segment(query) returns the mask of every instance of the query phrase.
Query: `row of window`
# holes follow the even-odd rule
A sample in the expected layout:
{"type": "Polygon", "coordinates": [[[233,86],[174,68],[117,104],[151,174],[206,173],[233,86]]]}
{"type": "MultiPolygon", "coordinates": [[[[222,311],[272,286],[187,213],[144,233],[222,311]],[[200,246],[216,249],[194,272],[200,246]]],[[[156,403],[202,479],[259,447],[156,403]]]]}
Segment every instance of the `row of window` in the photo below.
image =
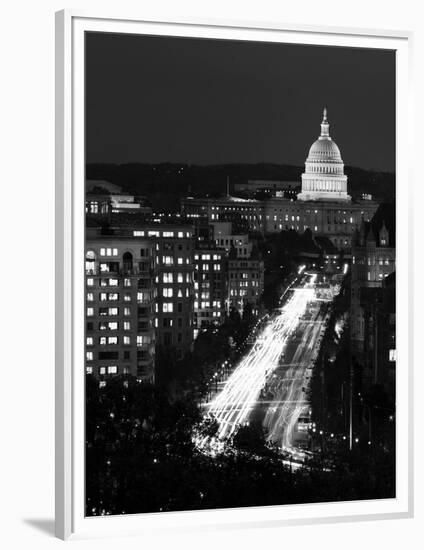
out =
{"type": "MultiPolygon", "coordinates": [[[[118,256],[118,248],[102,248],[104,247],[100,248],[100,256],[105,257],[114,257],[118,256]]],[[[143,248],[141,249],[140,250],[140,256],[143,257],[149,257],[151,251],[147,248],[143,248]]],[[[91,259],[95,259],[95,255],[93,251],[88,251],[86,257],[91,259]]],[[[126,254],[130,254],[132,253],[128,253],[126,254]]]]}
{"type": "MultiPolygon", "coordinates": [[[[161,260],[162,265],[174,265],[174,257],[169,255],[165,255],[167,256],[162,256],[162,262],[161,260]]],[[[183,257],[177,257],[177,265],[190,264],[192,260],[188,257],[184,259],[183,257]]],[[[157,257],[157,262],[159,265],[159,257],[157,257]]]]}
{"type": "Polygon", "coordinates": [[[195,254],[194,257],[195,260],[199,260],[199,259],[203,260],[207,260],[210,261],[211,259],[215,261],[221,260],[222,256],[217,254],[204,254],[198,255],[200,254],[195,254]]]}
{"type": "MultiPolygon", "coordinates": [[[[203,271],[209,271],[209,264],[202,264],[201,266],[197,264],[195,266],[196,271],[197,270],[201,269],[203,271]]],[[[219,264],[213,264],[213,270],[216,271],[221,271],[221,265],[219,264]]]]}
{"type": "Polygon", "coordinates": [[[140,237],[154,237],[173,238],[177,237],[178,238],[192,238],[192,233],[188,231],[176,231],[146,230],[133,230],[133,236],[140,237]]]}
{"type": "Polygon", "coordinates": [[[250,275],[250,279],[257,279],[261,278],[261,274],[256,272],[252,272],[248,273],[244,272],[230,272],[230,279],[249,279],[249,275],[250,275]]]}
{"type": "Polygon", "coordinates": [[[213,308],[222,309],[223,307],[222,303],[219,301],[211,301],[213,302],[208,301],[204,301],[198,302],[200,301],[195,301],[194,304],[194,309],[196,313],[196,310],[208,308],[213,308]]]}
{"type": "MultiPolygon", "coordinates": [[[[117,374],[118,372],[118,366],[114,365],[109,365],[111,366],[105,366],[99,367],[99,375],[113,374],[117,374]]],[[[91,365],[87,365],[89,366],[86,366],[86,373],[89,374],[93,374],[93,368],[91,365]]],[[[124,368],[123,372],[127,374],[129,373],[129,367],[124,367],[124,368]]]]}

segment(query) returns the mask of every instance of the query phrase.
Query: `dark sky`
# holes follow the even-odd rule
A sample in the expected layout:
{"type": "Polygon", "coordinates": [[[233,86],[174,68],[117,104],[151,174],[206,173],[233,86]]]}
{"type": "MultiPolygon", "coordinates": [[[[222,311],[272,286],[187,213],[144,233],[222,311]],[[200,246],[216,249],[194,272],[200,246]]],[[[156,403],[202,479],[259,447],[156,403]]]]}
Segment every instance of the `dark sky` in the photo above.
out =
{"type": "Polygon", "coordinates": [[[214,40],[92,33],[87,35],[86,90],[87,162],[141,163],[174,162],[203,164],[271,162],[281,164],[303,164],[309,148],[319,134],[322,109],[327,105],[331,135],[340,148],[345,165],[393,171],[395,162],[395,57],[393,52],[355,48],[341,48],[214,40]]]}

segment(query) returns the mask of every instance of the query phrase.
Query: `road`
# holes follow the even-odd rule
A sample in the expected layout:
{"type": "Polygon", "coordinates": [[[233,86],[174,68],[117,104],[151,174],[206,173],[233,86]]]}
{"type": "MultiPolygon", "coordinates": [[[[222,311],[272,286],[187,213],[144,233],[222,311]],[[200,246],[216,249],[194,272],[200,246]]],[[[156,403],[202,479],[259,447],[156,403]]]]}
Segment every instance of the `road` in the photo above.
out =
{"type": "MultiPolygon", "coordinates": [[[[268,440],[279,445],[284,451],[291,451],[304,441],[306,433],[300,429],[307,427],[306,423],[297,424],[299,420],[308,419],[309,409],[306,397],[311,371],[320,347],[320,339],[323,335],[326,317],[322,302],[312,302],[308,309],[309,320],[301,319],[299,323],[298,331],[301,335],[299,339],[290,346],[295,351],[291,355],[290,363],[286,363],[277,371],[269,384],[268,393],[274,396],[267,409],[263,424],[266,430],[268,440]]],[[[287,352],[284,358],[287,362],[287,352]]]]}
{"type": "Polygon", "coordinates": [[[299,456],[299,447],[307,434],[307,424],[301,422],[307,420],[309,408],[306,394],[313,364],[319,351],[320,343],[324,330],[328,309],[323,303],[330,302],[338,291],[337,285],[323,287],[319,283],[318,275],[304,273],[285,291],[285,303],[269,320],[263,329],[258,334],[255,342],[248,353],[239,363],[214,399],[206,405],[207,416],[214,417],[218,422],[218,432],[214,444],[207,438],[202,438],[197,442],[200,447],[211,446],[216,450],[242,425],[248,423],[254,412],[260,414],[269,441],[279,446],[283,450],[299,456]]]}
{"type": "Polygon", "coordinates": [[[280,359],[287,345],[299,327],[305,314],[310,310],[310,304],[316,299],[315,282],[318,275],[313,274],[303,276],[298,286],[292,288],[283,307],[273,316],[258,336],[254,344],[248,353],[240,362],[225,384],[222,390],[208,406],[208,413],[217,419],[219,424],[218,437],[222,440],[232,435],[239,425],[246,423],[253,408],[258,402],[261,392],[270,376],[278,369],[280,359]]]}

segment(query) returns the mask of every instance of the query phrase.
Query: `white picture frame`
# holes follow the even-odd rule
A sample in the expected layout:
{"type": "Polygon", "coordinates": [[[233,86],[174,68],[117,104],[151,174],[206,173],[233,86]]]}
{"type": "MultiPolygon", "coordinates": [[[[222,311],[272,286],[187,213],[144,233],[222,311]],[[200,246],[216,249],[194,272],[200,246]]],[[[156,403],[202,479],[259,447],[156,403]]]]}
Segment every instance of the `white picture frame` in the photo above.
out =
{"type": "Polygon", "coordinates": [[[315,27],[280,23],[185,19],[166,21],[155,20],[143,21],[140,15],[93,13],[66,10],[56,13],[56,475],[56,536],[62,539],[135,534],[164,529],[198,529],[216,527],[254,525],[258,526],[287,525],[409,517],[413,514],[412,411],[412,247],[412,190],[409,180],[411,125],[410,101],[411,87],[410,76],[411,33],[404,31],[315,27]],[[383,48],[396,50],[396,122],[397,242],[409,244],[397,248],[396,257],[398,285],[397,302],[397,403],[396,498],[384,500],[277,506],[205,511],[97,517],[84,518],[84,422],[83,311],[84,186],[84,34],[86,30],[126,33],[260,40],[294,43],[383,48]]]}

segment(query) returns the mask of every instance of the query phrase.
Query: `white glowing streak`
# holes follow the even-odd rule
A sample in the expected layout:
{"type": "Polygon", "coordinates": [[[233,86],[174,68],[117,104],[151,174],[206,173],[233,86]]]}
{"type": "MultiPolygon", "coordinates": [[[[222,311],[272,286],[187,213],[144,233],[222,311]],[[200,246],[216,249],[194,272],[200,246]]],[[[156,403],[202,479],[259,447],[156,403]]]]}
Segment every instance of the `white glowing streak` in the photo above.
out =
{"type": "Polygon", "coordinates": [[[292,296],[281,309],[277,315],[265,328],[259,336],[257,341],[247,355],[240,363],[228,380],[222,391],[209,406],[209,413],[215,417],[219,424],[218,437],[222,439],[231,435],[237,426],[245,422],[250,412],[252,405],[256,402],[269,374],[278,367],[278,361],[292,333],[299,323],[300,318],[305,313],[309,301],[313,299],[315,295],[313,287],[316,277],[315,273],[303,287],[294,289],[292,296]]]}
{"type": "MultiPolygon", "coordinates": [[[[319,309],[312,310],[313,317],[304,329],[302,339],[291,361],[291,366],[287,371],[274,397],[275,403],[282,404],[281,406],[269,406],[264,420],[264,424],[268,432],[267,437],[268,441],[277,442],[281,445],[282,449],[291,453],[300,453],[294,444],[294,436],[297,423],[305,407],[305,394],[303,390],[309,387],[309,378],[307,374],[307,368],[313,366],[320,348],[318,342],[325,329],[325,322],[328,317],[328,312],[323,318],[319,309]]],[[[339,285],[326,291],[328,301],[332,299],[339,290],[339,285]]]]}
{"type": "MultiPolygon", "coordinates": [[[[295,354],[292,359],[292,367],[287,371],[280,388],[275,397],[276,402],[284,401],[281,407],[269,407],[264,420],[264,424],[268,431],[267,440],[275,442],[279,441],[283,449],[288,450],[292,450],[293,444],[293,436],[296,425],[305,405],[304,401],[305,395],[302,389],[307,387],[308,383],[305,377],[306,373],[306,368],[313,363],[319,348],[317,344],[318,337],[324,326],[324,321],[318,323],[309,323],[304,332],[301,344],[298,347],[295,354]]],[[[319,313],[316,313],[313,320],[317,319],[319,313]]]]}

